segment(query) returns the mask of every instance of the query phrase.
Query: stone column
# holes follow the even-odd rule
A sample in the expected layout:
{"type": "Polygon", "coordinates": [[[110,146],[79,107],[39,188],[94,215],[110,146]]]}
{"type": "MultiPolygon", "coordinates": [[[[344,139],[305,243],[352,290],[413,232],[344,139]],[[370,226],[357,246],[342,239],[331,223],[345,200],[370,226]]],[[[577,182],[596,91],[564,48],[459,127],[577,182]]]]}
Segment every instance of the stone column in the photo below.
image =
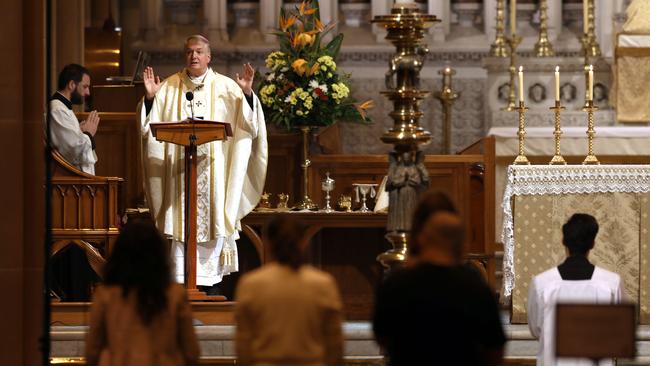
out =
{"type": "Polygon", "coordinates": [[[163,4],[162,0],[140,0],[140,13],[141,35],[142,39],[147,42],[153,42],[158,40],[161,38],[163,31],[162,27],[163,9],[163,4]]]}
{"type": "Polygon", "coordinates": [[[613,38],[615,35],[613,31],[613,26],[615,5],[613,0],[595,0],[595,26],[596,38],[600,45],[603,57],[613,57],[613,38]]]}
{"type": "MultiPolygon", "coordinates": [[[[488,41],[491,45],[493,43],[496,36],[496,0],[483,0],[483,14],[484,32],[488,41]]],[[[505,17],[507,20],[507,8],[504,12],[505,17]]]]}
{"type": "Polygon", "coordinates": [[[547,0],[548,10],[547,8],[548,18],[547,23],[549,28],[548,33],[550,41],[552,42],[556,40],[562,31],[563,22],[562,5],[562,0],[547,0]]]}
{"type": "MultiPolygon", "coordinates": [[[[391,8],[394,0],[371,0],[371,15],[374,19],[375,16],[384,15],[390,14],[391,8]]],[[[386,30],[382,27],[377,25],[378,24],[373,24],[372,27],[373,34],[375,34],[376,39],[378,42],[385,43],[386,30]]]]}
{"type": "Polygon", "coordinates": [[[270,33],[276,30],[278,26],[278,21],[280,9],[282,5],[282,0],[260,0],[259,14],[260,30],[264,38],[265,42],[272,42],[276,41],[276,36],[270,33]]]}
{"type": "Polygon", "coordinates": [[[229,38],[227,30],[227,0],[204,0],[203,2],[205,22],[204,32],[207,38],[212,42],[228,42],[229,38]]]}
{"type": "MultiPolygon", "coordinates": [[[[338,24],[338,14],[339,8],[338,0],[319,0],[320,12],[320,17],[323,24],[327,24],[334,21],[334,24],[338,24]]],[[[331,40],[336,33],[339,26],[336,26],[333,31],[328,34],[324,39],[325,42],[331,40]]]]}
{"type": "Polygon", "coordinates": [[[436,16],[442,22],[437,23],[427,31],[433,35],[433,42],[444,42],[450,31],[451,5],[450,7],[451,0],[428,0],[428,13],[436,16]]]}

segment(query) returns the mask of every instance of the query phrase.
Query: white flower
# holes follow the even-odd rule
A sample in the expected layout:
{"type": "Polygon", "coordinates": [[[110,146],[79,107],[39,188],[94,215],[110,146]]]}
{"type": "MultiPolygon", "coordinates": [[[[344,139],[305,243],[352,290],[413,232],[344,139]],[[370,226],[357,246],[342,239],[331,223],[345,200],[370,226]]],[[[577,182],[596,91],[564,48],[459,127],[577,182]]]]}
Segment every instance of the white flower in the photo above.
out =
{"type": "Polygon", "coordinates": [[[319,85],[317,80],[312,80],[309,82],[309,86],[314,89],[319,88],[319,85]]]}
{"type": "Polygon", "coordinates": [[[323,93],[327,93],[328,92],[328,88],[326,84],[322,84],[317,87],[322,90],[323,93]]]}
{"type": "Polygon", "coordinates": [[[275,78],[275,73],[270,73],[267,77],[267,81],[273,81],[275,78]]]}

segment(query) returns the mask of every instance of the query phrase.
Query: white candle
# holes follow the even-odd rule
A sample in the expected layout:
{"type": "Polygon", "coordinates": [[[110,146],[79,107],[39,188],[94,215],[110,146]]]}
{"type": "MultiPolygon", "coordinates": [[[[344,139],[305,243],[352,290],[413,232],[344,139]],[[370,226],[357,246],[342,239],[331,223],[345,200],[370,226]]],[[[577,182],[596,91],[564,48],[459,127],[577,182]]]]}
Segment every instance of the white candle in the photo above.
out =
{"type": "Polygon", "coordinates": [[[510,31],[511,35],[515,35],[516,33],[516,0],[511,0],[510,5],[510,31]]]}
{"type": "Polygon", "coordinates": [[[583,0],[583,33],[586,34],[588,33],[588,4],[589,0],[583,0]]]}
{"type": "Polygon", "coordinates": [[[588,99],[589,101],[593,101],[593,65],[590,65],[589,67],[588,78],[588,99]]]}
{"type": "Polygon", "coordinates": [[[522,103],[524,102],[524,95],[523,76],[523,66],[521,66],[520,65],[518,74],[519,84],[519,102],[522,103]]]}
{"type": "Polygon", "coordinates": [[[556,66],[555,69],[555,101],[558,102],[560,101],[560,77],[559,66],[556,66]]]}

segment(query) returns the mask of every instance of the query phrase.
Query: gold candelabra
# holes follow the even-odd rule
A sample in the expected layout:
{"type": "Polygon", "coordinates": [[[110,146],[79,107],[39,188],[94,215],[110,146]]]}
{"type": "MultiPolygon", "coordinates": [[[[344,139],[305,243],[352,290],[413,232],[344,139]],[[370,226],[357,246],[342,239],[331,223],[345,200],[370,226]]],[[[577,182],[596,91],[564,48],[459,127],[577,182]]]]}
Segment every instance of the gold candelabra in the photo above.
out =
{"type": "Polygon", "coordinates": [[[510,62],[509,70],[510,74],[509,90],[508,99],[508,105],[502,109],[508,111],[513,111],[517,109],[515,102],[515,91],[516,65],[516,49],[523,39],[515,34],[510,35],[512,36],[505,38],[509,48],[510,62]]]}
{"type": "Polygon", "coordinates": [[[588,127],[586,132],[588,139],[588,153],[584,160],[581,164],[593,164],[598,165],[600,163],[595,155],[593,151],[593,141],[595,136],[594,123],[594,112],[598,110],[598,107],[594,105],[593,100],[587,99],[587,105],[583,109],[583,111],[587,112],[588,127]]]}
{"type": "Polygon", "coordinates": [[[555,153],[550,162],[548,163],[551,165],[566,165],[567,163],[561,154],[561,137],[562,133],[561,126],[561,112],[566,108],[562,106],[560,100],[556,100],[554,107],[549,108],[554,111],[555,121],[554,137],[555,139],[555,153]]]}
{"type": "Polygon", "coordinates": [[[581,40],[585,57],[585,58],[592,57],[597,57],[601,56],[601,50],[595,35],[595,9],[594,0],[587,0],[587,32],[583,34],[583,36],[581,40]]]}
{"type": "Polygon", "coordinates": [[[548,27],[547,22],[548,18],[547,11],[548,7],[547,4],[547,0],[540,0],[540,29],[538,41],[535,45],[535,52],[538,57],[551,57],[555,55],[555,53],[550,41],[548,38],[548,27]]]}
{"type": "Polygon", "coordinates": [[[456,74],[456,71],[449,67],[444,68],[437,73],[443,75],[442,86],[441,91],[435,92],[433,96],[440,100],[443,110],[443,154],[451,154],[451,141],[452,109],[454,101],[459,98],[459,93],[452,91],[452,76],[456,74]]]}
{"type": "Polygon", "coordinates": [[[505,0],[497,0],[496,7],[496,34],[495,39],[490,49],[490,55],[497,57],[504,57],[504,58],[509,56],[509,51],[506,43],[505,34],[505,0]]]}
{"type": "Polygon", "coordinates": [[[531,163],[525,155],[525,137],[526,133],[525,128],[525,114],[528,109],[525,105],[525,101],[521,100],[519,102],[519,106],[515,109],[518,113],[519,117],[519,123],[517,135],[518,135],[518,148],[519,152],[518,156],[514,160],[513,164],[518,165],[528,165],[531,163]]]}
{"type": "MultiPolygon", "coordinates": [[[[373,18],[372,23],[379,24],[387,30],[386,39],[396,47],[396,52],[389,62],[389,70],[386,76],[386,91],[380,92],[393,102],[394,110],[389,113],[395,124],[380,138],[384,142],[394,146],[393,154],[404,157],[390,162],[389,169],[401,170],[407,165],[416,164],[420,144],[429,143],[432,135],[418,124],[423,114],[418,107],[419,103],[429,95],[428,91],[420,89],[420,74],[428,49],[423,42],[425,30],[440,20],[433,15],[421,13],[415,3],[395,3],[389,15],[378,15],[373,18]]],[[[376,259],[388,269],[398,266],[405,261],[407,255],[408,233],[409,227],[391,229],[386,238],[393,244],[391,249],[379,255],[376,259]]],[[[388,228],[398,224],[393,217],[405,217],[411,213],[410,203],[400,200],[389,201],[388,228]]]]}
{"type": "Polygon", "coordinates": [[[302,135],[303,149],[302,153],[303,159],[301,166],[303,173],[303,196],[301,201],[294,206],[294,210],[315,210],[319,207],[313,202],[309,196],[309,168],[311,165],[309,154],[310,140],[310,134],[312,127],[308,126],[302,126],[300,128],[302,135]]]}

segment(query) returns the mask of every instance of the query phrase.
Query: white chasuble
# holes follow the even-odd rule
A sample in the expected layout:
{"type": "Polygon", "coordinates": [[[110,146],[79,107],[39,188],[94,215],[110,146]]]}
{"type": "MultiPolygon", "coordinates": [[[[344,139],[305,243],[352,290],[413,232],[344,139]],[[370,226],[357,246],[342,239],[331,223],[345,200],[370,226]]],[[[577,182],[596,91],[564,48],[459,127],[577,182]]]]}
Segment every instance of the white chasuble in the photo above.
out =
{"type": "Polygon", "coordinates": [[[142,150],[145,190],[148,205],[159,229],[174,238],[173,254],[176,261],[177,281],[183,282],[184,198],[184,147],[156,141],[151,134],[149,122],[176,122],[189,118],[192,114],[190,103],[186,98],[186,92],[194,92],[193,107],[195,116],[203,119],[230,123],[234,134],[225,142],[217,141],[197,146],[197,285],[209,286],[221,281],[223,276],[238,270],[237,248],[235,240],[239,238],[240,220],[256,206],[261,196],[264,184],[268,157],[265,122],[260,101],[253,95],[253,109],[249,106],[240,87],[234,80],[208,69],[205,75],[190,80],[184,69],[164,80],[154,99],[151,111],[147,114],[142,102],[138,106],[142,137],[142,150]]]}

